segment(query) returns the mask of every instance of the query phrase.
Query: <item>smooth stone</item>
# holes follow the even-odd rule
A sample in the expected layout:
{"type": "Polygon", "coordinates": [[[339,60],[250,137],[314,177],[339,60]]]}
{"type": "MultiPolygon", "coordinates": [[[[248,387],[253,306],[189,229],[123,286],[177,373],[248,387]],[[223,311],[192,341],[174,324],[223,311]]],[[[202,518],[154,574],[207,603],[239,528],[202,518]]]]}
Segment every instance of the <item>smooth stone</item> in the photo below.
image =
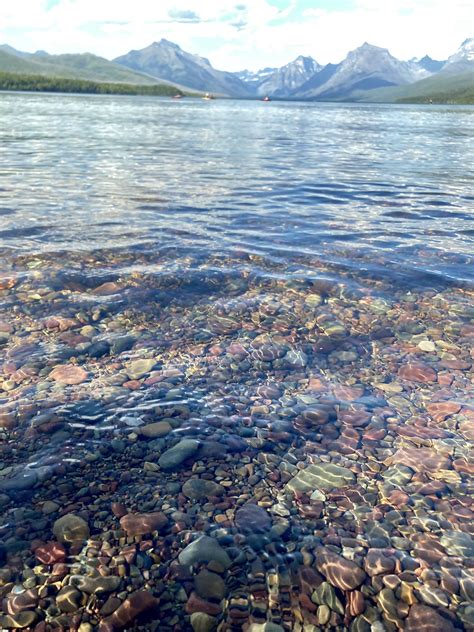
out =
{"type": "Polygon", "coordinates": [[[100,594],[112,592],[118,589],[121,581],[120,577],[114,576],[95,577],[81,576],[72,576],[70,580],[71,585],[76,587],[80,591],[90,595],[95,594],[100,594]]]}
{"type": "Polygon", "coordinates": [[[41,545],[35,549],[35,556],[39,562],[43,564],[50,565],[64,561],[67,555],[66,549],[63,545],[58,542],[48,542],[47,544],[41,545]]]}
{"type": "Polygon", "coordinates": [[[127,351],[131,349],[135,343],[136,339],[132,336],[126,335],[127,336],[122,336],[109,341],[109,343],[111,346],[111,352],[116,355],[120,354],[124,351],[127,351]]]}
{"type": "Polygon", "coordinates": [[[414,471],[409,467],[404,465],[396,464],[383,471],[382,474],[384,481],[396,486],[401,486],[405,485],[410,482],[414,475],[414,471]]]}
{"type": "Polygon", "coordinates": [[[38,481],[37,473],[33,470],[27,470],[10,479],[6,479],[0,480],[0,490],[7,492],[13,492],[26,490],[30,489],[35,486],[38,481]]]}
{"type": "Polygon", "coordinates": [[[214,538],[208,536],[202,535],[198,539],[191,543],[179,554],[178,559],[180,564],[188,566],[199,563],[215,561],[222,565],[227,570],[231,565],[231,560],[226,552],[214,538]]]}
{"type": "Polygon", "coordinates": [[[345,486],[354,483],[356,479],[354,473],[347,468],[330,463],[311,464],[306,468],[298,473],[286,486],[287,489],[293,492],[313,493],[315,490],[320,489],[327,491],[345,486]]]}
{"type": "Polygon", "coordinates": [[[193,631],[194,632],[212,632],[216,629],[217,625],[217,619],[203,612],[193,612],[190,617],[190,621],[193,631]]]}
{"type": "Polygon", "coordinates": [[[323,604],[318,607],[317,612],[318,623],[321,625],[325,626],[329,621],[331,616],[331,611],[329,607],[327,605],[323,604]]]}
{"type": "Polygon", "coordinates": [[[161,468],[166,471],[169,471],[179,467],[182,463],[192,456],[198,451],[200,444],[199,440],[191,439],[183,439],[177,444],[162,454],[159,459],[158,462],[161,468]]]}
{"type": "Polygon", "coordinates": [[[85,520],[72,513],[64,516],[55,521],[53,528],[53,533],[58,540],[63,543],[68,543],[82,541],[88,539],[90,535],[89,527],[85,520]]]}
{"type": "Polygon", "coordinates": [[[61,612],[68,613],[72,613],[77,611],[81,603],[82,597],[81,592],[72,586],[64,586],[59,592],[56,597],[56,605],[61,612]]]}
{"type": "Polygon", "coordinates": [[[42,506],[41,510],[43,514],[48,515],[56,512],[60,509],[60,505],[52,501],[45,501],[42,506]]]}
{"type": "Polygon", "coordinates": [[[364,569],[370,577],[385,573],[391,574],[394,571],[396,563],[394,558],[389,557],[381,551],[369,550],[364,560],[364,569]]]}
{"type": "Polygon", "coordinates": [[[8,615],[0,616],[0,627],[8,629],[22,629],[31,627],[37,620],[38,616],[35,611],[24,611],[14,615],[8,615]]]}
{"type": "Polygon", "coordinates": [[[8,614],[15,615],[23,611],[32,610],[36,608],[38,604],[38,591],[34,589],[31,589],[17,594],[12,593],[8,596],[7,605],[7,610],[8,614]]]}
{"type": "Polygon", "coordinates": [[[161,421],[145,425],[137,429],[137,433],[141,436],[148,438],[155,438],[162,437],[168,434],[173,429],[169,422],[161,421]]]}
{"type": "Polygon", "coordinates": [[[226,593],[226,586],[224,580],[217,574],[204,569],[195,577],[195,589],[197,594],[204,599],[211,599],[219,601],[225,597],[226,593]]]}
{"type": "Polygon", "coordinates": [[[168,519],[164,513],[160,512],[155,512],[151,513],[130,513],[120,518],[120,524],[123,530],[130,536],[134,537],[153,533],[154,531],[158,531],[167,525],[168,519]]]}
{"type": "Polygon", "coordinates": [[[423,602],[430,606],[443,607],[449,607],[449,600],[446,593],[442,590],[438,588],[433,588],[429,586],[425,585],[418,589],[419,596],[423,602]]]}
{"type": "Polygon", "coordinates": [[[245,532],[249,532],[262,533],[266,532],[271,528],[272,522],[271,518],[266,509],[252,503],[247,503],[237,510],[235,517],[235,522],[238,528],[245,532]]]}
{"type": "Polygon", "coordinates": [[[196,612],[203,612],[209,615],[214,616],[218,616],[222,613],[222,608],[221,604],[214,602],[209,601],[202,598],[195,592],[191,592],[185,606],[185,612],[190,615],[196,612]]]}
{"type": "Polygon", "coordinates": [[[474,541],[470,534],[462,531],[448,531],[440,537],[440,542],[450,556],[459,556],[467,558],[474,558],[474,541]]]}
{"type": "Polygon", "coordinates": [[[424,340],[419,342],[417,346],[421,350],[425,352],[435,352],[436,350],[436,346],[433,341],[428,340],[424,340]]]}
{"type": "Polygon", "coordinates": [[[222,485],[206,479],[189,479],[184,484],[182,488],[183,495],[192,500],[199,500],[215,496],[219,496],[224,495],[225,489],[222,485]]]}
{"type": "Polygon", "coordinates": [[[54,368],[49,375],[50,378],[59,383],[65,385],[77,385],[85,382],[88,378],[88,372],[80,366],[69,364],[71,365],[59,365],[54,368]]]}
{"type": "Polygon", "coordinates": [[[326,606],[335,612],[339,613],[340,615],[344,615],[344,607],[336,595],[335,588],[327,582],[322,582],[311,595],[311,600],[316,604],[320,606],[326,606]]]}
{"type": "Polygon", "coordinates": [[[127,629],[135,620],[140,615],[148,611],[156,608],[159,604],[159,600],[151,595],[147,590],[139,590],[128,597],[117,609],[111,616],[104,620],[107,623],[120,630],[127,629]]]}
{"type": "Polygon", "coordinates": [[[126,373],[130,380],[135,380],[139,379],[150,372],[156,364],[156,359],[140,359],[132,361],[125,366],[126,373]]]}
{"type": "Polygon", "coordinates": [[[326,549],[321,548],[316,550],[316,567],[319,572],[323,574],[332,585],[342,590],[353,590],[362,584],[366,577],[366,573],[356,563],[326,549]]]}
{"type": "Polygon", "coordinates": [[[297,368],[303,368],[307,366],[308,362],[308,357],[303,351],[299,350],[291,350],[286,353],[283,359],[286,363],[292,367],[297,368]]]}
{"type": "Polygon", "coordinates": [[[404,632],[456,632],[454,627],[450,621],[439,614],[436,609],[424,605],[414,604],[410,609],[407,619],[406,618],[404,632]]]}

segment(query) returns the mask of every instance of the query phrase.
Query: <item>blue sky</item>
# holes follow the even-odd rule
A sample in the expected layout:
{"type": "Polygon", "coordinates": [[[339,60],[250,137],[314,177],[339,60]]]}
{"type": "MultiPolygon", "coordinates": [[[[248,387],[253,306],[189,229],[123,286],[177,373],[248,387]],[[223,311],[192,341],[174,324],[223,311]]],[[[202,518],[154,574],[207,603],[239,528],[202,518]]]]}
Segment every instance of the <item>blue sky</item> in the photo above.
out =
{"type": "Polygon", "coordinates": [[[175,42],[187,51],[207,56],[216,68],[234,70],[283,65],[301,54],[313,56],[319,63],[338,62],[351,50],[365,42],[388,48],[397,58],[406,59],[427,54],[442,60],[454,52],[463,40],[474,35],[474,16],[471,0],[335,0],[155,0],[0,0],[0,43],[7,43],[21,50],[31,51],[42,49],[52,53],[88,51],[109,58],[146,46],[153,41],[165,38],[175,42]]]}

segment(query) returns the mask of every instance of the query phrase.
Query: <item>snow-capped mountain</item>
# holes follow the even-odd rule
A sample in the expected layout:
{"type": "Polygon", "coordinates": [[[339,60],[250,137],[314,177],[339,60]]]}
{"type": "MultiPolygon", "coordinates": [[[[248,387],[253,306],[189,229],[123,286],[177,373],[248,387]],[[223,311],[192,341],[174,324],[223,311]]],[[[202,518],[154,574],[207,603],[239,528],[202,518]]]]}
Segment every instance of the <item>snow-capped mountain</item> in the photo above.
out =
{"type": "Polygon", "coordinates": [[[474,69],[474,38],[469,38],[464,41],[456,52],[449,57],[443,69],[450,72],[457,71],[470,70],[474,69]]]}
{"type": "Polygon", "coordinates": [[[278,69],[274,69],[272,73],[260,73],[260,79],[253,83],[253,87],[256,95],[261,96],[267,95],[270,96],[283,97],[293,93],[297,90],[313,76],[322,69],[322,66],[315,61],[312,57],[299,56],[293,61],[278,69]]]}
{"type": "Polygon", "coordinates": [[[279,68],[275,67],[267,67],[256,71],[246,70],[236,72],[232,73],[237,76],[241,80],[248,83],[253,82],[258,82],[266,78],[279,70],[279,68]]]}

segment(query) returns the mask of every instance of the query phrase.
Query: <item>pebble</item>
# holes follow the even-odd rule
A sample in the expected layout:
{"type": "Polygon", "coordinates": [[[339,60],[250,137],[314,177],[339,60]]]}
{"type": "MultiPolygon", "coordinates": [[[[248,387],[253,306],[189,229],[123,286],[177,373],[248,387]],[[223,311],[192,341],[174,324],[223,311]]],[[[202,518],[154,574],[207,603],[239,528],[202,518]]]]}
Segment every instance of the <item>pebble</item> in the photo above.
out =
{"type": "Polygon", "coordinates": [[[31,627],[38,619],[38,615],[33,611],[23,611],[16,615],[8,615],[0,616],[0,627],[7,629],[23,629],[31,627]]]}
{"type": "Polygon", "coordinates": [[[72,513],[70,513],[56,520],[53,526],[53,533],[58,540],[63,543],[68,543],[79,542],[88,539],[90,535],[89,527],[86,521],[82,518],[72,513]]]}
{"type": "Polygon", "coordinates": [[[185,482],[182,488],[183,495],[192,500],[203,500],[203,499],[215,496],[217,497],[222,496],[225,492],[225,488],[221,485],[210,480],[198,478],[200,479],[190,479],[185,482]]]}
{"type": "Polygon", "coordinates": [[[81,603],[82,599],[82,593],[78,590],[72,586],[65,586],[60,590],[56,596],[56,604],[60,611],[66,613],[73,613],[77,611],[81,603]]]}
{"type": "Polygon", "coordinates": [[[103,621],[109,623],[115,628],[121,630],[125,629],[133,623],[138,616],[148,611],[157,609],[160,601],[146,590],[140,590],[127,597],[125,600],[117,609],[114,613],[103,621]]]}
{"type": "Polygon", "coordinates": [[[244,532],[263,533],[267,532],[271,527],[272,523],[271,518],[266,509],[252,503],[247,503],[236,511],[235,518],[236,526],[244,532]]]}
{"type": "Polygon", "coordinates": [[[158,531],[164,528],[168,523],[168,517],[162,512],[146,513],[130,513],[120,518],[120,527],[130,536],[140,536],[150,534],[155,531],[158,531]]]}
{"type": "Polygon", "coordinates": [[[427,606],[416,604],[411,606],[404,628],[405,632],[455,632],[455,629],[451,622],[446,618],[438,614],[437,610],[427,606]]]}
{"type": "Polygon", "coordinates": [[[286,485],[287,489],[293,492],[299,492],[312,493],[316,490],[322,490],[326,491],[342,487],[355,482],[356,477],[353,472],[346,468],[332,463],[321,463],[319,464],[313,464],[301,471],[286,485]]]}
{"type": "Polygon", "coordinates": [[[80,366],[72,365],[59,365],[54,368],[49,375],[50,378],[61,384],[68,385],[77,385],[85,382],[88,378],[88,372],[80,366]]]}
{"type": "Polygon", "coordinates": [[[226,594],[226,587],[225,583],[221,577],[215,573],[210,572],[205,569],[198,573],[195,579],[195,589],[198,595],[204,599],[211,599],[220,601],[226,594]]]}
{"type": "Polygon", "coordinates": [[[182,439],[179,443],[163,453],[159,458],[158,463],[163,470],[167,471],[171,471],[179,467],[182,463],[196,454],[200,446],[200,441],[193,439],[182,439]]]}
{"type": "Polygon", "coordinates": [[[389,574],[393,572],[396,566],[395,559],[387,556],[381,551],[369,550],[364,559],[364,568],[367,574],[371,577],[385,573],[389,574]]]}
{"type": "Polygon", "coordinates": [[[212,632],[216,629],[217,625],[217,619],[203,612],[193,612],[190,617],[190,621],[193,631],[194,632],[212,632]]]}
{"type": "Polygon", "coordinates": [[[47,501],[45,502],[44,502],[41,509],[43,514],[48,515],[49,515],[56,512],[60,509],[60,505],[55,502],[51,501],[47,501]]]}
{"type": "Polygon", "coordinates": [[[332,552],[326,549],[318,549],[316,552],[316,567],[319,572],[323,574],[332,585],[342,590],[353,590],[362,584],[366,577],[366,573],[354,562],[332,552]]]}
{"type": "Polygon", "coordinates": [[[141,378],[150,372],[156,364],[156,359],[139,359],[129,362],[125,367],[127,375],[130,380],[137,380],[141,378]]]}
{"type": "Polygon", "coordinates": [[[157,438],[165,436],[171,432],[172,428],[169,422],[163,421],[159,421],[161,422],[156,422],[139,427],[137,431],[138,434],[147,438],[157,438]]]}
{"type": "Polygon", "coordinates": [[[178,557],[180,563],[187,566],[205,562],[218,562],[225,569],[229,568],[231,564],[231,560],[226,552],[219,544],[216,539],[205,535],[202,535],[181,551],[178,557]]]}

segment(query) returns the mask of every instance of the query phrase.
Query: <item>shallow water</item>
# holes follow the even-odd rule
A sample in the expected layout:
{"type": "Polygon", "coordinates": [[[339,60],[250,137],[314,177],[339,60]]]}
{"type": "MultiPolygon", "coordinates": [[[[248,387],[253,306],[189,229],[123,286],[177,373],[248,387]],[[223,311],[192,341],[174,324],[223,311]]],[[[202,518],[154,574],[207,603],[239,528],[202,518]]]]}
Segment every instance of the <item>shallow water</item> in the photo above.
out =
{"type": "MultiPolygon", "coordinates": [[[[286,629],[391,630],[467,629],[473,624],[470,525],[468,443],[473,435],[473,221],[474,107],[301,104],[19,94],[0,94],[0,355],[0,504],[6,517],[0,531],[0,555],[6,560],[4,583],[13,582],[16,592],[31,588],[26,568],[44,557],[31,551],[31,542],[53,540],[52,526],[62,513],[77,513],[87,520],[93,543],[67,550],[71,565],[63,583],[73,585],[72,574],[86,573],[83,560],[112,541],[117,557],[124,545],[114,539],[120,517],[110,503],[122,504],[127,512],[164,512],[166,522],[150,540],[155,555],[123,575],[121,591],[146,588],[163,603],[159,629],[151,607],[142,629],[198,630],[188,615],[208,611],[222,630],[238,630],[270,620],[286,629]],[[226,573],[224,601],[204,593],[194,575],[176,580],[176,556],[202,532],[220,543],[233,561],[226,573]],[[192,478],[219,483],[210,493],[182,488],[192,478]],[[169,449],[181,445],[179,460],[168,465],[169,449]]],[[[100,612],[106,597],[89,607],[79,600],[75,611],[56,612],[57,595],[49,594],[48,625],[70,626],[81,620],[97,627],[113,614],[100,612]]],[[[100,573],[118,575],[113,554],[100,573]]],[[[32,585],[39,586],[52,567],[46,563],[32,585]]],[[[36,610],[35,622],[45,619],[45,605],[36,610]]],[[[143,537],[126,530],[132,543],[143,537]]]]}

